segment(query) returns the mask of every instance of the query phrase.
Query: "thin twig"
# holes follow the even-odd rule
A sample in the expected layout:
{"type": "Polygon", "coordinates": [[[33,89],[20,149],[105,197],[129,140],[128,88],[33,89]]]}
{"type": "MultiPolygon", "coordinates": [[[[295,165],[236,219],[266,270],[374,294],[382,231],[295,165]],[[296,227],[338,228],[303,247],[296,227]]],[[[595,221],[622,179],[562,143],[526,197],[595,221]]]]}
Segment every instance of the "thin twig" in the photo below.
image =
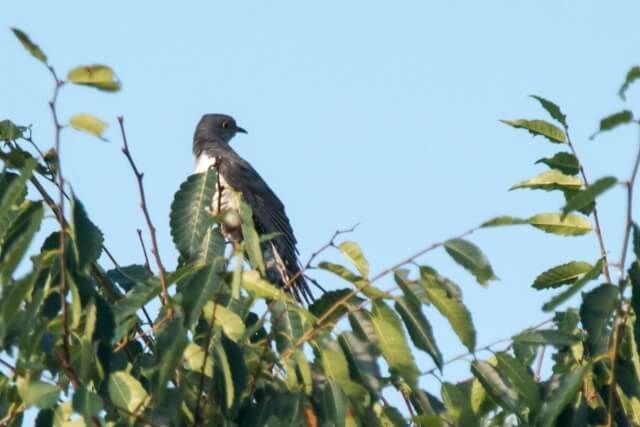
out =
{"type": "Polygon", "coordinates": [[[167,305],[169,319],[173,318],[173,308],[168,294],[165,273],[165,269],[161,260],[159,252],[156,234],[156,229],[151,219],[147,206],[145,192],[143,184],[143,175],[137,167],[131,155],[128,145],[127,139],[123,122],[124,120],[123,116],[119,116],[118,120],[121,132],[123,143],[122,151],[129,162],[137,181],[140,199],[140,205],[146,220],[151,240],[152,246],[151,251],[155,259],[159,273],[159,277],[162,289],[161,292],[161,298],[164,305],[167,305]]]}
{"type": "Polygon", "coordinates": [[[16,369],[14,366],[2,359],[0,359],[0,363],[9,369],[15,374],[16,369]]]}
{"type": "Polygon", "coordinates": [[[534,375],[534,378],[536,382],[540,382],[541,376],[541,372],[544,358],[546,349],[546,346],[543,345],[540,349],[539,352],[534,375]]]}
{"type": "MultiPolygon", "coordinates": [[[[612,283],[607,258],[607,252],[599,220],[597,207],[594,204],[593,213],[595,227],[594,227],[600,249],[601,257],[603,260],[603,273],[608,283],[612,283]]],[[[578,162],[579,170],[585,186],[585,189],[589,187],[589,183],[584,169],[582,163],[579,159],[577,153],[571,140],[567,125],[565,123],[564,128],[567,139],[567,143],[573,155],[578,162]]]]}
{"type": "Polygon", "coordinates": [[[15,412],[11,413],[8,414],[1,419],[0,420],[0,426],[4,426],[9,424],[12,421],[18,416],[22,414],[25,410],[25,408],[23,407],[15,412]]]}
{"type": "Polygon", "coordinates": [[[609,353],[609,357],[611,368],[611,374],[609,384],[607,408],[607,427],[611,427],[613,423],[615,408],[616,378],[616,370],[618,349],[621,341],[623,332],[630,312],[630,308],[625,306],[624,291],[626,283],[625,274],[626,272],[625,267],[629,241],[634,224],[633,213],[633,194],[635,182],[640,164],[640,141],[638,145],[638,150],[629,180],[625,183],[627,190],[627,200],[626,219],[622,250],[619,264],[621,273],[618,286],[619,294],[619,300],[614,321],[614,330],[609,353]]]}
{"type": "Polygon", "coordinates": [[[139,242],[141,246],[142,252],[145,260],[144,267],[148,272],[151,272],[149,260],[147,253],[146,247],[142,235],[142,230],[138,228],[136,231],[138,236],[139,242]]]}

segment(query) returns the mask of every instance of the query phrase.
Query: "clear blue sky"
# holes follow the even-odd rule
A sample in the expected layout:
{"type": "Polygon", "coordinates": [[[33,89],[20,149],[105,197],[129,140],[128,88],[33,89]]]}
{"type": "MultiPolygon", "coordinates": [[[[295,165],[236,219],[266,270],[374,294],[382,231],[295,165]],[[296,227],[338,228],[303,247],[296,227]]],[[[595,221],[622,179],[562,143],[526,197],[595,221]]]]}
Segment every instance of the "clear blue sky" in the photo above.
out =
{"type": "MultiPolygon", "coordinates": [[[[375,273],[432,242],[451,237],[497,214],[529,215],[561,208],[563,201],[559,193],[506,192],[512,184],[544,170],[533,162],[559,148],[498,123],[501,118],[547,118],[528,94],[538,94],[558,102],[568,116],[574,142],[591,179],[612,173],[627,177],[638,137],[625,129],[588,141],[601,117],[639,102],[638,89],[630,90],[631,105],[624,105],[615,95],[629,67],[640,62],[637,2],[553,1],[324,1],[183,2],[170,7],[142,2],[111,1],[98,6],[25,0],[5,4],[0,19],[0,115],[21,124],[34,123],[34,136],[44,149],[53,144],[48,105],[52,84],[44,67],[24,52],[9,30],[10,25],[24,29],[43,49],[62,76],[75,65],[104,62],[114,68],[123,82],[123,92],[113,95],[79,87],[64,87],[59,103],[62,119],[78,112],[91,112],[109,122],[108,144],[68,129],[63,134],[63,167],[68,180],[106,236],[106,244],[122,264],[142,262],[135,230],[144,226],[133,177],[121,152],[115,116],[124,114],[132,151],[143,172],[163,257],[172,268],[176,254],[169,235],[168,214],[174,191],[192,170],[191,135],[203,112],[231,113],[250,134],[237,136],[232,146],[254,165],[286,204],[304,260],[337,229],[362,223],[350,238],[361,243],[375,273]]],[[[470,238],[484,249],[500,279],[485,290],[444,255],[436,252],[421,259],[459,283],[479,331],[479,345],[507,336],[546,317],[539,309],[550,294],[538,292],[528,286],[539,272],[575,257],[592,262],[599,256],[594,235],[562,239],[527,227],[482,232],[470,238]]],[[[624,194],[617,188],[602,199],[603,232],[614,260],[620,255],[624,194]]],[[[463,349],[438,314],[427,311],[446,359],[463,349]]],[[[447,367],[445,377],[456,379],[469,375],[464,363],[447,367]]],[[[328,276],[320,276],[327,288],[343,285],[328,276]]],[[[431,361],[420,355],[420,367],[431,367],[431,361]]],[[[424,385],[433,390],[436,380],[427,377],[424,385]]]]}

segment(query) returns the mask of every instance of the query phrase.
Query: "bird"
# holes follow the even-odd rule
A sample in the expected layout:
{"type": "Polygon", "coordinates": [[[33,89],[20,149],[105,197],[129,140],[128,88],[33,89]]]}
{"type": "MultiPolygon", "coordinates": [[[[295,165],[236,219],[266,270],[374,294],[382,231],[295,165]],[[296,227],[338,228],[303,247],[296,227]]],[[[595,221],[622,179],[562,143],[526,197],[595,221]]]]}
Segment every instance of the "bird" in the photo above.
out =
{"type": "Polygon", "coordinates": [[[247,134],[246,130],[238,126],[234,118],[227,114],[204,114],[196,126],[193,139],[193,152],[195,160],[194,173],[202,173],[213,167],[218,173],[217,182],[211,208],[213,213],[224,218],[221,228],[226,238],[236,245],[242,238],[238,199],[235,193],[241,193],[242,200],[252,208],[254,226],[260,236],[275,233],[273,238],[261,243],[261,250],[265,266],[265,274],[268,281],[292,293],[299,302],[313,300],[313,296],[302,270],[295,236],[283,203],[255,169],[230,146],[231,139],[239,133],[247,134]]]}

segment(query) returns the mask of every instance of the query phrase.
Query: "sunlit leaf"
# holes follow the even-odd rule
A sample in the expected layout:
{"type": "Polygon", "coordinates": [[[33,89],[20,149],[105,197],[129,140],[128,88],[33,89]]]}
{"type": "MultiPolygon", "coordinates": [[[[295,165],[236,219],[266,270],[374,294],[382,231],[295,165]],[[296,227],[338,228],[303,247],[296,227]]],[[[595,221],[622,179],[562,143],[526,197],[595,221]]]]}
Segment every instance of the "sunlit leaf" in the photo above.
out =
{"type": "Polygon", "coordinates": [[[74,128],[91,134],[99,138],[105,140],[102,136],[103,132],[107,128],[108,124],[100,119],[90,114],[81,113],[73,116],[69,119],[69,125],[74,128]]]}
{"type": "Polygon", "coordinates": [[[552,118],[556,120],[564,126],[566,127],[566,115],[562,113],[559,106],[552,102],[546,99],[536,95],[531,95],[531,97],[539,101],[543,108],[549,113],[552,118]]]}
{"type": "Polygon", "coordinates": [[[187,344],[187,345],[183,353],[183,359],[185,368],[199,373],[202,373],[210,378],[213,378],[213,359],[210,354],[206,359],[206,364],[205,361],[205,350],[200,346],[191,342],[187,344]]]}
{"type": "Polygon", "coordinates": [[[578,261],[572,261],[549,269],[537,276],[532,286],[533,288],[538,289],[556,288],[564,284],[575,282],[581,276],[592,269],[593,267],[590,263],[578,261]]]}
{"type": "Polygon", "coordinates": [[[330,380],[325,383],[323,394],[323,407],[327,414],[330,421],[337,427],[344,427],[347,413],[348,402],[344,393],[340,387],[336,382],[330,380]]]}
{"type": "Polygon", "coordinates": [[[423,287],[418,280],[411,280],[408,276],[409,271],[406,269],[398,269],[394,271],[394,278],[396,283],[402,291],[407,299],[411,301],[415,305],[419,306],[422,304],[429,304],[428,298],[423,287]]]}
{"type": "Polygon", "coordinates": [[[511,187],[510,190],[521,189],[541,189],[546,191],[570,189],[581,189],[582,183],[579,177],[571,175],[566,175],[556,169],[551,169],[540,174],[533,178],[521,182],[511,187]]]}
{"type": "Polygon", "coordinates": [[[523,398],[529,408],[535,412],[539,404],[540,398],[540,393],[536,382],[533,376],[521,362],[515,358],[504,352],[499,352],[494,354],[497,360],[497,369],[500,374],[505,376],[510,381],[518,395],[523,398]]]}
{"type": "Polygon", "coordinates": [[[57,403],[60,393],[60,389],[55,385],[36,380],[29,381],[23,378],[18,378],[17,385],[20,396],[26,405],[33,405],[41,409],[52,408],[57,403]]]}
{"type": "Polygon", "coordinates": [[[444,247],[447,253],[459,264],[475,276],[479,284],[486,285],[488,281],[498,279],[495,275],[489,262],[478,246],[467,240],[461,239],[452,239],[445,242],[444,247]]]}
{"type": "Polygon", "coordinates": [[[621,125],[627,124],[633,121],[633,113],[628,110],[625,110],[612,114],[600,120],[599,130],[593,134],[590,138],[592,139],[600,133],[604,131],[611,130],[621,125]]]}
{"type": "Polygon", "coordinates": [[[563,209],[563,216],[570,212],[584,208],[594,202],[596,198],[617,184],[618,180],[614,177],[604,177],[594,182],[587,188],[577,193],[576,195],[569,199],[563,209]]]}
{"type": "Polygon", "coordinates": [[[626,93],[631,84],[635,82],[636,80],[640,78],[640,66],[633,66],[628,72],[626,76],[625,80],[623,84],[619,90],[618,95],[624,100],[626,100],[626,93]]]}
{"type": "Polygon", "coordinates": [[[372,303],[372,315],[371,319],[376,333],[378,346],[389,366],[391,371],[398,374],[412,387],[416,387],[418,376],[418,369],[407,342],[400,320],[392,309],[379,300],[372,303]]]}
{"type": "Polygon", "coordinates": [[[543,213],[535,215],[527,220],[533,226],[549,233],[566,236],[577,236],[587,234],[593,229],[590,221],[584,217],[571,214],[569,214],[563,219],[561,213],[543,213]]]}
{"type": "Polygon", "coordinates": [[[0,122],[0,140],[13,141],[17,139],[22,137],[27,128],[23,126],[19,126],[15,125],[11,120],[6,119],[1,121],[0,122]]]}
{"type": "Polygon", "coordinates": [[[120,81],[111,68],[105,65],[97,64],[79,66],[69,71],[67,77],[69,81],[76,84],[89,86],[103,91],[112,92],[120,91],[121,86],[120,81]]]}
{"type": "Polygon", "coordinates": [[[554,143],[564,143],[566,139],[563,131],[554,125],[543,120],[534,120],[517,119],[513,120],[502,120],[500,121],[515,128],[520,128],[528,130],[531,134],[544,136],[550,141],[554,143]]]}
{"type": "Polygon", "coordinates": [[[27,51],[33,56],[37,59],[46,64],[47,60],[47,57],[37,44],[31,41],[31,40],[24,32],[19,29],[15,28],[11,28],[12,31],[27,51]]]}
{"type": "Polygon", "coordinates": [[[265,273],[265,267],[262,254],[262,250],[260,244],[260,238],[255,228],[252,210],[249,204],[243,201],[241,195],[237,194],[240,208],[239,209],[239,213],[242,223],[241,227],[243,240],[248,257],[251,265],[264,275],[265,273]]]}
{"type": "Polygon", "coordinates": [[[203,306],[203,314],[210,324],[212,321],[221,326],[225,334],[232,340],[236,341],[242,337],[245,331],[245,326],[244,322],[240,316],[221,304],[216,304],[210,300],[203,306]]]}
{"type": "Polygon", "coordinates": [[[503,215],[505,216],[501,216],[495,217],[483,223],[481,227],[485,228],[502,226],[509,225],[515,225],[528,224],[527,220],[510,216],[503,215]]]}
{"type": "Polygon", "coordinates": [[[542,163],[553,169],[556,169],[563,173],[567,175],[577,175],[579,172],[579,163],[577,159],[573,154],[566,152],[557,152],[553,157],[547,158],[542,158],[536,161],[535,164],[542,163]]]}
{"type": "Polygon", "coordinates": [[[242,275],[242,287],[254,295],[259,298],[279,298],[284,295],[273,285],[260,277],[260,274],[254,270],[249,271],[244,271],[242,275]]]}
{"type": "Polygon", "coordinates": [[[580,337],[558,330],[537,330],[533,331],[526,331],[512,337],[514,342],[519,343],[537,345],[549,345],[560,348],[573,345],[581,341],[580,337]]]}
{"type": "Polygon", "coordinates": [[[369,272],[369,266],[367,261],[362,252],[361,248],[357,243],[349,241],[345,241],[339,244],[340,251],[349,258],[361,275],[366,278],[369,272]]]}

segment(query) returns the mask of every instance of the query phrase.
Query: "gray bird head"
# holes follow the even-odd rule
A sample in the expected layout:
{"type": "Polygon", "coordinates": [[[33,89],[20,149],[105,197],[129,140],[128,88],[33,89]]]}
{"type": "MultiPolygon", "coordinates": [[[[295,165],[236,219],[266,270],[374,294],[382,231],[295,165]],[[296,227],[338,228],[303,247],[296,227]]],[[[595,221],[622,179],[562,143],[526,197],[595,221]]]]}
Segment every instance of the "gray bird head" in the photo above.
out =
{"type": "Polygon", "coordinates": [[[228,115],[220,114],[205,114],[200,120],[196,128],[194,136],[194,143],[199,142],[205,142],[209,141],[213,142],[220,141],[227,143],[234,137],[236,133],[247,133],[247,131],[241,127],[238,126],[234,118],[228,115]]]}

